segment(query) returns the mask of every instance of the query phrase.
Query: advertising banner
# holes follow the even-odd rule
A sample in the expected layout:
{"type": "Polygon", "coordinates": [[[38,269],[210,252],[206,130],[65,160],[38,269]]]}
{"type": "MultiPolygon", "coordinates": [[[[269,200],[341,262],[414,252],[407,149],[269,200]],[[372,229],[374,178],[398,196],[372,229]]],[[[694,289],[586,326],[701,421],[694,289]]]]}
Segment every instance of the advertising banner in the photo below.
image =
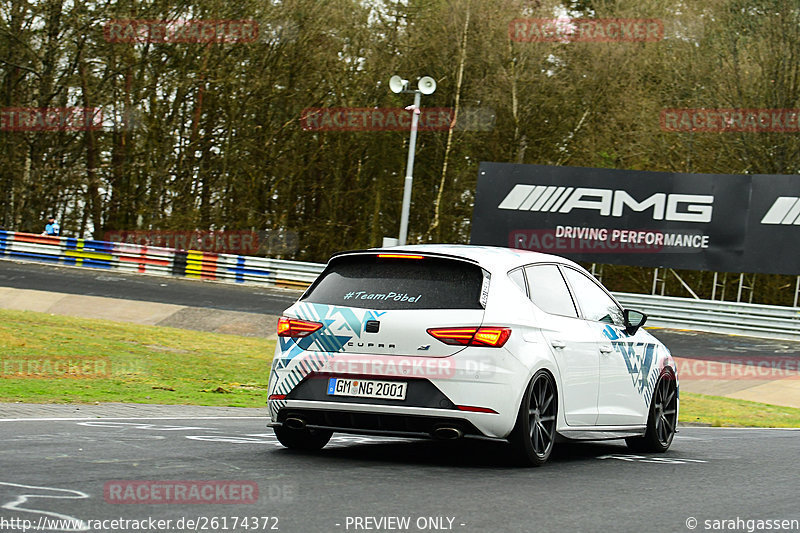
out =
{"type": "Polygon", "coordinates": [[[697,270],[800,274],[800,254],[778,252],[800,248],[800,176],[690,174],[625,170],[496,163],[481,163],[472,224],[471,243],[509,247],[562,255],[577,261],[697,270]]]}

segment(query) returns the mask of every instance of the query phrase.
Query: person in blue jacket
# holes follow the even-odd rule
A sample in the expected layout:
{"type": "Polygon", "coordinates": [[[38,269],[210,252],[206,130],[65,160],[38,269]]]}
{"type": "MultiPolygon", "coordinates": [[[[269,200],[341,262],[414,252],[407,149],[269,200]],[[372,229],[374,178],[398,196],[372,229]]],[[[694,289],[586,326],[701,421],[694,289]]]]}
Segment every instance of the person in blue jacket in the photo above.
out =
{"type": "Polygon", "coordinates": [[[41,235],[54,236],[60,236],[60,227],[54,216],[50,215],[47,220],[49,221],[46,225],[45,230],[41,235]]]}

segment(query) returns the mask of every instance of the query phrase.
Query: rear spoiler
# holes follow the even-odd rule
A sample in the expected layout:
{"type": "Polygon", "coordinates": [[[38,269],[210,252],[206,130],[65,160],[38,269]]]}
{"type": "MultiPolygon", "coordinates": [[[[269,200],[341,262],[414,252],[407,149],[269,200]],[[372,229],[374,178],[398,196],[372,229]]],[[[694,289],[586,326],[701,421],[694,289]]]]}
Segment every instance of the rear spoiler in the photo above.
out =
{"type": "Polygon", "coordinates": [[[457,255],[435,252],[431,252],[415,250],[405,250],[400,247],[395,247],[391,248],[379,248],[355,250],[338,252],[332,255],[328,262],[329,265],[334,260],[344,256],[363,255],[378,255],[382,254],[419,256],[443,259],[449,259],[469,263],[474,265],[481,266],[479,262],[473,259],[457,255]]]}

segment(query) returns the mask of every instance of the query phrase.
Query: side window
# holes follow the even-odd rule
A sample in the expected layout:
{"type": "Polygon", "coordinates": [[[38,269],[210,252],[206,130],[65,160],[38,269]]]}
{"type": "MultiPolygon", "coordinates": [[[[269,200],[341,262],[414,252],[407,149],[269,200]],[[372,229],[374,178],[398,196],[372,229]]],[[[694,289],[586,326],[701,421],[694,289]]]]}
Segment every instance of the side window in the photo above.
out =
{"type": "Polygon", "coordinates": [[[594,281],[584,274],[571,268],[564,268],[565,275],[573,289],[574,293],[585,319],[595,321],[624,326],[623,312],[611,297],[594,281]]]}
{"type": "Polygon", "coordinates": [[[578,317],[577,312],[567,286],[559,270],[556,265],[532,265],[525,268],[528,284],[530,298],[536,306],[547,313],[571,317],[578,317]]]}
{"type": "Polygon", "coordinates": [[[521,289],[521,291],[527,295],[527,291],[524,274],[521,267],[512,271],[508,274],[510,279],[521,289]]]}

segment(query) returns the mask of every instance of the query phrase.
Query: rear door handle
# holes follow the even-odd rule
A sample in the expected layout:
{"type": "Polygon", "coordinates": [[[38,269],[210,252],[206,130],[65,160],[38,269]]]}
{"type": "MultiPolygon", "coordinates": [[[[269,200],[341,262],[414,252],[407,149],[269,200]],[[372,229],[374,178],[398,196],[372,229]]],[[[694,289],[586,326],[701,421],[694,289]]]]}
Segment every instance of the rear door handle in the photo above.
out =
{"type": "Polygon", "coordinates": [[[557,340],[552,340],[551,342],[551,346],[556,349],[563,349],[567,346],[566,345],[563,341],[557,340]]]}
{"type": "Polygon", "coordinates": [[[600,345],[599,349],[601,353],[605,354],[609,354],[613,351],[613,347],[609,345],[600,345]]]}

